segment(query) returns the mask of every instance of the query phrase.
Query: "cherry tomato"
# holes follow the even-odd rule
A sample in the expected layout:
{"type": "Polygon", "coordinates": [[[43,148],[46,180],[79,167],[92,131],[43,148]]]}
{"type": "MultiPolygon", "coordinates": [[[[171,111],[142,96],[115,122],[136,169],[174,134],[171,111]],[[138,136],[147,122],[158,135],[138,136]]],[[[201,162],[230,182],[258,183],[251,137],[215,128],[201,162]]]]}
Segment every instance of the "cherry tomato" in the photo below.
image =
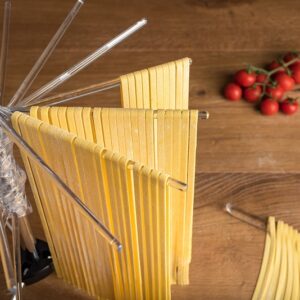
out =
{"type": "Polygon", "coordinates": [[[247,72],[247,70],[244,70],[244,69],[237,72],[236,73],[234,78],[236,83],[243,87],[247,87],[251,86],[255,83],[256,79],[256,74],[253,72],[247,72]]]}
{"type": "Polygon", "coordinates": [[[272,87],[267,87],[266,90],[267,95],[271,98],[275,100],[281,100],[284,94],[284,92],[283,88],[279,85],[272,87]]]}
{"type": "Polygon", "coordinates": [[[283,113],[287,115],[291,115],[295,113],[298,109],[298,102],[293,99],[286,99],[280,104],[280,108],[283,113]]]}
{"type": "Polygon", "coordinates": [[[234,83],[231,83],[227,84],[224,90],[224,95],[228,100],[233,101],[237,101],[241,99],[242,94],[242,90],[240,86],[234,83]]]}
{"type": "Polygon", "coordinates": [[[289,67],[292,73],[292,78],[294,79],[295,83],[299,84],[300,82],[300,63],[298,64],[293,64],[291,65],[293,66],[289,67]]]}
{"type": "Polygon", "coordinates": [[[284,72],[279,72],[281,73],[276,74],[274,78],[277,82],[284,90],[285,91],[292,90],[294,88],[295,82],[293,78],[284,72]]]}
{"type": "MultiPolygon", "coordinates": [[[[272,63],[268,65],[267,68],[269,71],[273,71],[275,69],[282,67],[282,66],[279,62],[274,60],[275,61],[270,62],[272,63]]],[[[278,74],[281,72],[285,72],[283,68],[280,69],[276,72],[273,74],[272,73],[272,78],[273,78],[278,74]]]]}
{"type": "Polygon", "coordinates": [[[273,60],[267,67],[268,70],[273,70],[281,66],[280,63],[275,60],[273,60]]]}
{"type": "Polygon", "coordinates": [[[297,61],[291,65],[287,67],[290,67],[288,68],[295,66],[296,66],[300,67],[300,58],[299,61],[297,61]]]}
{"type": "Polygon", "coordinates": [[[286,53],[283,58],[284,61],[287,62],[288,62],[294,59],[298,56],[296,53],[288,52],[290,53],[286,53]]]}
{"type": "Polygon", "coordinates": [[[279,109],[279,105],[277,101],[276,101],[272,99],[268,98],[261,102],[260,109],[261,113],[265,115],[273,115],[277,113],[279,109]]]}
{"type": "Polygon", "coordinates": [[[243,95],[244,99],[249,102],[254,102],[258,101],[261,95],[262,91],[261,87],[259,85],[256,85],[249,87],[244,90],[243,95]]]}
{"type": "Polygon", "coordinates": [[[267,79],[267,75],[262,73],[261,74],[257,74],[256,78],[256,82],[261,83],[265,83],[266,79],[267,79]]]}
{"type": "MultiPolygon", "coordinates": [[[[286,63],[289,62],[294,59],[300,56],[296,53],[288,52],[290,53],[286,53],[283,58],[283,59],[286,63]]],[[[291,65],[288,66],[289,68],[299,66],[300,68],[300,57],[299,60],[298,60],[291,65]]]]}

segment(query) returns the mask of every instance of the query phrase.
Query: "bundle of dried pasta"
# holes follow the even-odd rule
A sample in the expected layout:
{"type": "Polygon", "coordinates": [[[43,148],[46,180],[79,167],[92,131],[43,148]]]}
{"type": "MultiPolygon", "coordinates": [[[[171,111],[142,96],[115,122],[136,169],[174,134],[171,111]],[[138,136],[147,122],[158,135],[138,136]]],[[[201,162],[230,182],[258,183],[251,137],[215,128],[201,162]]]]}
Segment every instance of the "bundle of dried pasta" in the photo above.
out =
{"type": "MultiPolygon", "coordinates": [[[[176,211],[178,217],[179,210],[173,211],[173,190],[168,187],[169,176],[159,168],[155,170],[115,152],[94,142],[101,136],[103,137],[102,145],[111,142],[110,147],[118,141],[118,146],[132,154],[139,150],[140,154],[147,149],[151,152],[152,148],[148,145],[142,152],[143,142],[138,146],[139,137],[134,137],[135,127],[131,132],[131,150],[125,141],[126,137],[121,138],[121,134],[111,130],[115,126],[99,129],[99,125],[104,126],[106,113],[110,120],[112,115],[105,109],[103,117],[101,112],[101,124],[97,123],[90,109],[62,108],[33,108],[31,113],[44,121],[17,112],[13,114],[12,121],[15,129],[24,139],[83,201],[98,218],[120,239],[125,249],[120,253],[113,250],[101,236],[97,229],[78,209],[71,200],[57,188],[52,179],[24,154],[22,154],[42,222],[51,250],[57,274],[69,283],[86,291],[91,295],[103,299],[171,299],[170,286],[172,282],[171,269],[175,258],[172,250],[172,226],[178,223],[178,219],[172,220],[176,211]]],[[[146,124],[150,124],[148,115],[144,128],[148,138],[158,133],[154,130],[150,133],[146,124]]],[[[159,165],[160,157],[153,158],[154,164],[159,165]]],[[[153,138],[149,142],[157,145],[160,143],[153,138]]],[[[180,222],[186,229],[191,225],[180,222]]],[[[142,117],[138,118],[142,122],[142,117]]]]}
{"type": "Polygon", "coordinates": [[[124,108],[165,109],[188,109],[189,91],[189,71],[191,59],[188,58],[184,58],[179,60],[157,66],[120,76],[121,84],[122,105],[124,108]]]}
{"type": "Polygon", "coordinates": [[[300,297],[299,285],[300,262],[300,236],[297,230],[281,221],[276,222],[274,217],[269,217],[263,259],[260,272],[252,300],[265,299],[299,299],[300,297]]]}
{"type": "Polygon", "coordinates": [[[31,115],[44,121],[72,132],[86,139],[122,155],[129,159],[139,162],[151,168],[165,172],[171,176],[188,184],[187,191],[170,190],[172,205],[170,209],[172,214],[171,225],[171,283],[188,284],[189,280],[189,267],[191,260],[194,191],[196,153],[198,112],[194,110],[157,110],[159,111],[136,109],[104,108],[56,107],[32,107],[31,115]]]}

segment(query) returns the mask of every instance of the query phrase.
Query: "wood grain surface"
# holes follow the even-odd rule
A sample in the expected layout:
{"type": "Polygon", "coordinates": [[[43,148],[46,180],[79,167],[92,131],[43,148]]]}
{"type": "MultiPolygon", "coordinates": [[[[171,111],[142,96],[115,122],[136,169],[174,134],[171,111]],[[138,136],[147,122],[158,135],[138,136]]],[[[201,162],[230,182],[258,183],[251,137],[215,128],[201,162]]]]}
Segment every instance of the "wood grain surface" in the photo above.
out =
{"type": "MultiPolygon", "coordinates": [[[[256,282],[261,262],[265,236],[264,232],[240,222],[225,214],[221,207],[229,201],[249,212],[263,217],[273,215],[300,229],[300,138],[300,114],[290,117],[279,115],[272,117],[263,117],[248,103],[229,103],[222,98],[220,91],[233,72],[249,63],[261,66],[285,51],[300,49],[300,25],[299,16],[300,2],[295,0],[180,0],[123,1],[119,0],[87,0],[79,15],[32,87],[32,91],[53,78],[142,17],[150,19],[147,27],[123,43],[54,92],[64,91],[115,78],[122,74],[187,56],[192,58],[190,93],[190,107],[210,111],[210,121],[201,121],[199,125],[193,249],[193,257],[190,276],[191,284],[185,287],[172,286],[172,299],[212,299],[250,299],[256,282]]],[[[6,95],[6,103],[22,81],[74,2],[73,0],[14,0],[6,95]]],[[[65,284],[53,275],[48,278],[24,289],[24,298],[33,300],[88,299],[85,294],[65,284]]],[[[119,89],[75,101],[69,105],[103,106],[120,106],[119,89]]],[[[43,234],[38,216],[34,212],[30,219],[36,236],[42,238],[43,234]]],[[[9,299],[5,290],[2,274],[0,280],[0,299],[9,299]]]]}

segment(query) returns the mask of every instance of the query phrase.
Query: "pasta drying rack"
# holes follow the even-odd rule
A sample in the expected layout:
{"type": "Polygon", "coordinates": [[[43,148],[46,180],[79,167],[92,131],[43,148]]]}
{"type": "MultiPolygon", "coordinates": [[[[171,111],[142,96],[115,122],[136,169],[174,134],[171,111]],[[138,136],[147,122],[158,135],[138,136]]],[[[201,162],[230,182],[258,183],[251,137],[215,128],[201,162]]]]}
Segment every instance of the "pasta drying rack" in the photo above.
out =
{"type": "MultiPolygon", "coordinates": [[[[3,103],[8,48],[11,0],[4,0],[4,12],[2,40],[0,58],[0,96],[1,100],[0,113],[0,178],[1,182],[0,217],[0,251],[6,284],[14,299],[22,299],[22,284],[30,284],[39,280],[51,273],[53,269],[51,255],[46,242],[34,238],[27,218],[32,209],[26,197],[24,187],[26,179],[25,173],[17,166],[13,156],[12,144],[16,144],[31,159],[54,180],[59,188],[71,198],[78,207],[95,225],[110,244],[114,246],[118,251],[122,251],[122,244],[82,201],[27,143],[13,128],[10,119],[14,111],[28,112],[30,106],[45,103],[50,106],[68,102],[68,101],[120,86],[120,80],[116,79],[82,88],[50,97],[46,97],[49,93],[62,84],[117,45],[146,25],[147,21],[142,19],[112,39],[70,68],[30,95],[25,97],[26,93],[72,22],[84,3],[84,0],[77,0],[63,22],[14,95],[5,107],[3,103]],[[12,232],[13,248],[11,252],[7,235],[7,228],[12,232]],[[24,243],[21,248],[21,236],[24,243]]],[[[180,189],[186,189],[186,184],[171,177],[170,184],[180,189]]],[[[199,118],[208,119],[208,112],[199,112],[199,118]]]]}

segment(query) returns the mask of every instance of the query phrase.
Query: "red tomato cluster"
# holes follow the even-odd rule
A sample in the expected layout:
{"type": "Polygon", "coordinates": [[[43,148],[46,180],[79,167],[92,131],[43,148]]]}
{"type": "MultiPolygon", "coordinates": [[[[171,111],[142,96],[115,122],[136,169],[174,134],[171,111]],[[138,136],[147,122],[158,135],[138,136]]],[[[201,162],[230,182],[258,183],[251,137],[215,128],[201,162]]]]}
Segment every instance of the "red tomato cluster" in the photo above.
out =
{"type": "Polygon", "coordinates": [[[251,103],[255,103],[259,104],[261,113],[265,115],[274,115],[280,110],[287,115],[292,115],[298,110],[298,104],[296,100],[286,96],[286,92],[293,90],[296,84],[300,84],[300,57],[298,53],[292,53],[292,52],[284,55],[281,59],[272,61],[265,69],[258,68],[253,66],[237,71],[234,76],[234,81],[227,84],[224,90],[224,96],[231,101],[238,101],[242,98],[251,103]]]}

